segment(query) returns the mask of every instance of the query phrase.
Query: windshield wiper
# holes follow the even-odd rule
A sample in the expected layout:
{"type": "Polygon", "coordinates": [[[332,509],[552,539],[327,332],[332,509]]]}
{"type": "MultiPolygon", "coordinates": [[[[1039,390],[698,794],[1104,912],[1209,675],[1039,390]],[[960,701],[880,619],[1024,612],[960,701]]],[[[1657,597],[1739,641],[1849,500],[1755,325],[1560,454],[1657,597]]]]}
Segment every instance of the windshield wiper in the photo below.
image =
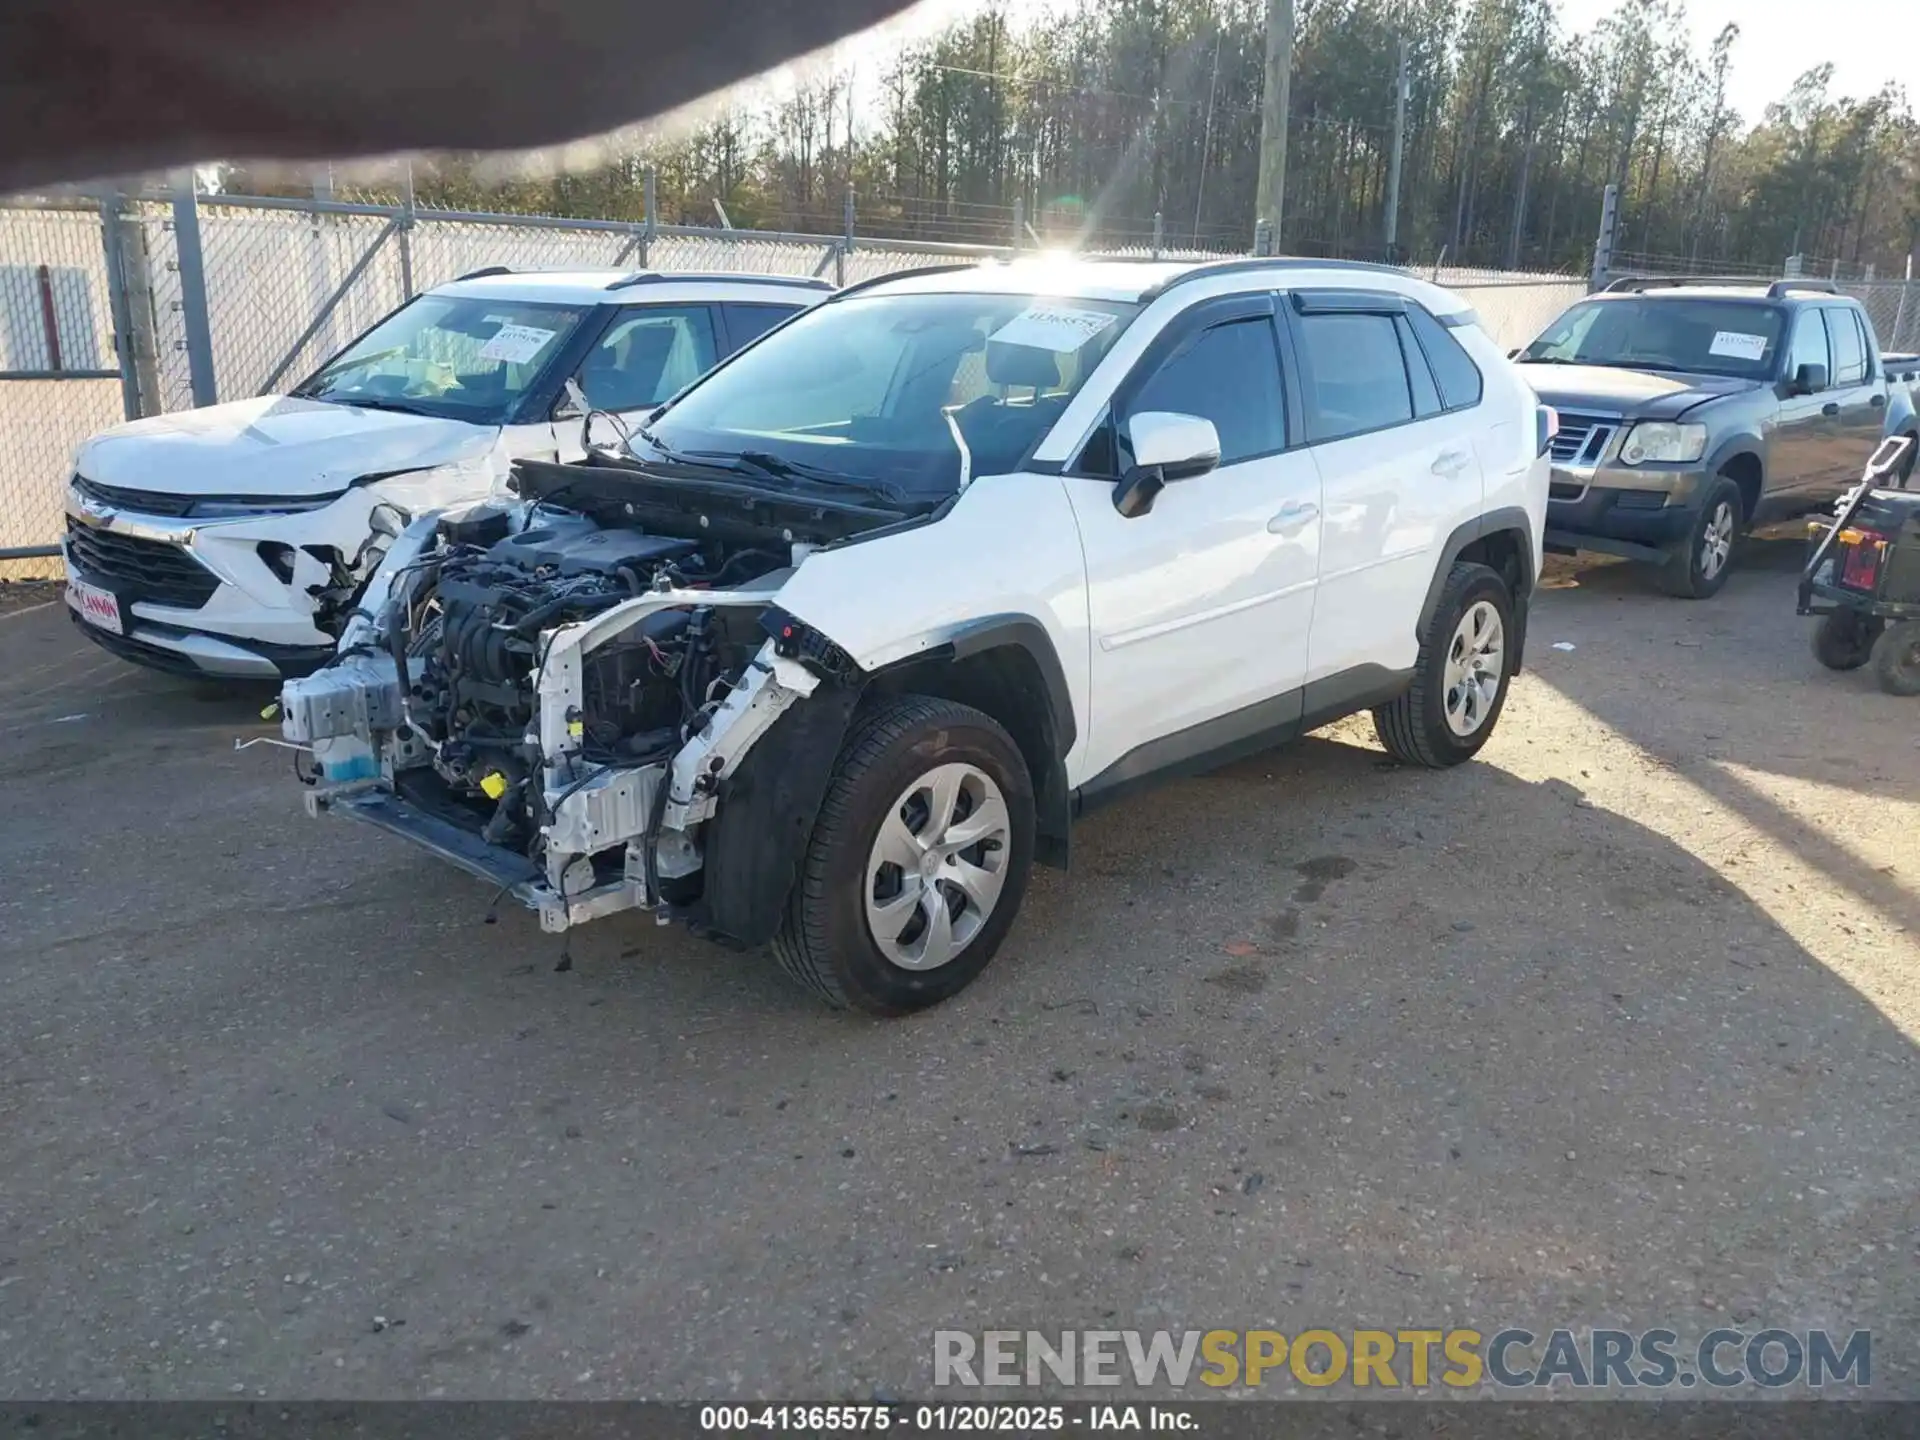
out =
{"type": "Polygon", "coordinates": [[[839,488],[850,489],[891,500],[899,498],[893,487],[881,483],[865,481],[803,462],[790,460],[767,451],[749,449],[728,457],[716,457],[722,460],[732,459],[737,469],[743,467],[777,479],[799,480],[839,488]]]}

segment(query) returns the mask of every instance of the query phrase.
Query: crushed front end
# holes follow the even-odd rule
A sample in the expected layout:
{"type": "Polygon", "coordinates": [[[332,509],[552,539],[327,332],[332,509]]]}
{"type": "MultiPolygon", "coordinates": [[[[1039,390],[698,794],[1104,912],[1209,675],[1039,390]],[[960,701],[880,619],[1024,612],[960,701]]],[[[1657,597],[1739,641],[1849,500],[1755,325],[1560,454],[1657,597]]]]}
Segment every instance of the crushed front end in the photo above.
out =
{"type": "MultiPolygon", "coordinates": [[[[417,521],[392,546],[329,666],[283,687],[283,735],[313,754],[307,810],[356,818],[421,845],[536,911],[549,932],[630,908],[687,916],[722,938],[761,939],[713,913],[704,873],[720,802],[753,749],[797,704],[822,693],[820,712],[843,726],[861,679],[830,644],[778,610],[779,590],[808,553],[901,518],[860,505],[785,501],[732,486],[650,477],[623,462],[520,466],[516,481],[525,499],[417,521]]],[[[817,748],[818,723],[792,727],[803,746],[817,748]]],[[[735,829],[745,832],[779,817],[741,813],[735,829]]],[[[734,851],[752,851],[752,837],[735,835],[734,851]]]]}

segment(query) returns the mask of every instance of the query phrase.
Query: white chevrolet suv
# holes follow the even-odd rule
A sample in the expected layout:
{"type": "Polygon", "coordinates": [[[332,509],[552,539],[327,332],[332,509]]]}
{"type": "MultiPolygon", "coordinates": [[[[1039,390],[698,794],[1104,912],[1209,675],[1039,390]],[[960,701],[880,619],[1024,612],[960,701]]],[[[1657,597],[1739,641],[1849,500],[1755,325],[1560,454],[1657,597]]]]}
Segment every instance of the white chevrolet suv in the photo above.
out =
{"type": "Polygon", "coordinates": [[[133,422],[95,436],[79,449],[67,502],[67,600],[86,635],[127,659],[200,677],[274,679],[307,671],[332,656],[341,624],[391,538],[416,514],[488,496],[518,459],[575,459],[584,454],[585,427],[569,379],[592,409],[636,420],[747,342],[831,292],[827,282],[794,277],[607,272],[512,272],[485,270],[420,295],[389,315],[286,395],[272,395],[133,422]]]}
{"type": "Polygon", "coordinates": [[[738,354],[648,419],[621,449],[515,468],[517,499],[416,520],[393,545],[332,665],[282,689],[285,737],[312,752],[308,804],[411,838],[537,911],[550,932],[622,910],[645,909],[737,947],[771,944],[783,967],[831,1003],[896,1015],[948,998],[983,971],[1014,920],[1033,862],[1065,864],[1074,817],[1147,781],[1221,763],[1366,708],[1395,758],[1434,768],[1467,760],[1488,740],[1519,664],[1541,552],[1553,419],[1456,297],[1395,270],[1284,259],[1193,265],[1031,260],[902,275],[844,291],[738,354]]]}

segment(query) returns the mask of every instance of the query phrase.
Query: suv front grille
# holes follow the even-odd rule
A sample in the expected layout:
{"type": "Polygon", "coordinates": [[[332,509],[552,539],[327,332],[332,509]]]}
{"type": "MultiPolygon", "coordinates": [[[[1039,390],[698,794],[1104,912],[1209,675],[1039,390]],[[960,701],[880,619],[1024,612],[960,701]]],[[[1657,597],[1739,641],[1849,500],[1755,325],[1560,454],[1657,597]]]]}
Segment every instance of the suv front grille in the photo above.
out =
{"type": "Polygon", "coordinates": [[[112,583],[127,601],[146,601],[184,609],[198,609],[210,600],[219,586],[218,578],[179,546],[86,526],[68,518],[67,538],[71,555],[85,577],[95,577],[112,583]]]}
{"type": "Polygon", "coordinates": [[[1550,459],[1555,464],[1566,466],[1582,466],[1597,464],[1622,423],[1617,417],[1561,412],[1559,418],[1559,428],[1550,443],[1550,459]]]}
{"type": "Polygon", "coordinates": [[[104,506],[134,514],[175,518],[189,516],[194,506],[194,497],[129,489],[107,485],[76,475],[72,483],[80,493],[104,506]]]}

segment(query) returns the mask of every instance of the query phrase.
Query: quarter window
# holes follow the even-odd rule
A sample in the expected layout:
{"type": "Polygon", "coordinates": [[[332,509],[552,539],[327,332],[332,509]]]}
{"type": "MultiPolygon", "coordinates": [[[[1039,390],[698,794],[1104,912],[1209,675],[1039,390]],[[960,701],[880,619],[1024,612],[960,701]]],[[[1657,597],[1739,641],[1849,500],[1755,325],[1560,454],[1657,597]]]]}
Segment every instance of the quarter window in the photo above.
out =
{"type": "Polygon", "coordinates": [[[1414,417],[1407,367],[1393,315],[1365,313],[1325,313],[1300,316],[1299,325],[1305,360],[1304,386],[1309,394],[1315,441],[1328,441],[1410,422],[1414,417]]]}
{"type": "Polygon", "coordinates": [[[1409,305],[1408,320],[1430,365],[1445,409],[1450,410],[1469,408],[1478,404],[1483,397],[1484,381],[1477,366],[1449,329],[1419,305],[1409,305]]]}

